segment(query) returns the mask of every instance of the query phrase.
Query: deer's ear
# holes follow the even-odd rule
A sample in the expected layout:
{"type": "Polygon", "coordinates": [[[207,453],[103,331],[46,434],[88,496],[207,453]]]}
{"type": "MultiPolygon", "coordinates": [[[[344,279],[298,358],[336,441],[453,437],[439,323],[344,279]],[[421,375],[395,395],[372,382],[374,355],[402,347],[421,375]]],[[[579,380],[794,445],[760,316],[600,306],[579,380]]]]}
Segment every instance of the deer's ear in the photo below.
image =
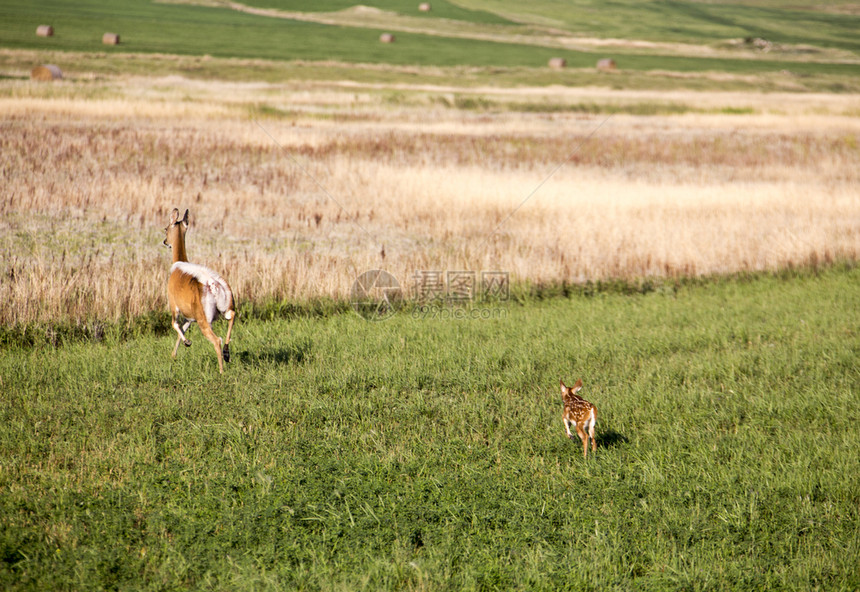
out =
{"type": "Polygon", "coordinates": [[[568,390],[566,386],[563,381],[564,380],[560,380],[560,384],[562,393],[564,393],[568,390]]]}
{"type": "Polygon", "coordinates": [[[170,225],[174,224],[177,220],[179,215],[179,210],[175,208],[174,208],[172,212],[170,217],[169,224],[170,225]]]}
{"type": "Polygon", "coordinates": [[[189,211],[190,210],[186,209],[182,222],[185,226],[188,226],[189,222],[189,211]]]}
{"type": "Polygon", "coordinates": [[[574,393],[578,392],[582,388],[583,384],[581,379],[578,379],[576,383],[572,389],[573,394],[574,393]]]}

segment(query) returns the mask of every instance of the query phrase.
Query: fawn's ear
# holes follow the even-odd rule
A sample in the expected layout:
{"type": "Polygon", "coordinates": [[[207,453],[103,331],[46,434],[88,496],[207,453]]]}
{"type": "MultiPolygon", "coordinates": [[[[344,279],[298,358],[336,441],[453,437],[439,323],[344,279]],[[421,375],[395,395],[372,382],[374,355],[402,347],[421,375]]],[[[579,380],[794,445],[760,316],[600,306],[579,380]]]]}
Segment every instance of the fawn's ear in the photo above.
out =
{"type": "Polygon", "coordinates": [[[564,394],[568,391],[568,386],[567,388],[563,381],[564,380],[560,380],[561,391],[563,395],[564,394]]]}
{"type": "Polygon", "coordinates": [[[177,220],[178,219],[179,211],[178,209],[174,208],[171,214],[169,221],[169,225],[170,225],[174,224],[177,220]]]}
{"type": "Polygon", "coordinates": [[[184,216],[182,220],[183,225],[187,227],[189,223],[189,211],[190,210],[186,209],[184,216]]]}
{"type": "Polygon", "coordinates": [[[581,379],[578,379],[576,383],[572,389],[571,389],[573,394],[577,393],[582,388],[583,384],[581,379]]]}

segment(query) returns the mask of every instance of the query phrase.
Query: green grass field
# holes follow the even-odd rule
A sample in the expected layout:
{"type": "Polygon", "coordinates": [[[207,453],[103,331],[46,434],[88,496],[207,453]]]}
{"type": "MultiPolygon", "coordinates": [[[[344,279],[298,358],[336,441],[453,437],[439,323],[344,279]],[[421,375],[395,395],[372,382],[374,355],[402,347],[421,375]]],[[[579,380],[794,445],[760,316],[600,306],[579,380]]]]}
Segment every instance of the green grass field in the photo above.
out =
{"type": "Polygon", "coordinates": [[[376,0],[368,2],[359,2],[355,0],[253,0],[243,3],[249,6],[299,12],[330,12],[348,9],[360,4],[403,15],[414,16],[429,20],[441,18],[474,23],[494,25],[511,25],[516,23],[496,14],[493,6],[485,10],[467,8],[467,3],[461,2],[452,2],[445,0],[435,0],[431,3],[432,11],[424,12],[417,10],[420,2],[414,2],[410,0],[376,0]]]}
{"type": "Polygon", "coordinates": [[[823,47],[837,47],[857,51],[860,47],[857,35],[858,15],[847,2],[835,1],[801,3],[783,0],[745,0],[700,2],[684,0],[643,1],[639,0],[617,0],[609,4],[602,0],[542,0],[526,3],[515,0],[463,0],[462,4],[476,10],[487,10],[523,23],[546,24],[572,32],[600,37],[693,43],[712,43],[731,38],[760,37],[779,43],[811,44],[823,47]]]}
{"type": "Polygon", "coordinates": [[[2,589],[461,590],[654,589],[717,590],[848,590],[860,588],[860,407],[857,360],[860,355],[860,269],[839,266],[816,273],[719,280],[631,295],[610,292],[493,304],[482,319],[418,318],[407,311],[383,322],[367,322],[354,314],[239,321],[233,344],[234,359],[219,377],[214,354],[195,328],[192,346],[171,362],[172,337],[163,333],[96,343],[71,341],[57,348],[5,346],[0,352],[0,581],[2,589]],[[584,379],[584,395],[599,408],[598,451],[584,461],[580,445],[564,438],[558,380],[584,379]]]}
{"type": "MultiPolygon", "coordinates": [[[[706,5],[693,2],[655,3],[624,2],[611,10],[598,11],[588,3],[573,8],[546,0],[528,8],[529,14],[545,12],[558,33],[711,44],[737,38],[765,35],[779,43],[813,43],[819,49],[834,49],[854,55],[854,59],[807,59],[807,52],[756,56],[756,60],[740,57],[687,55],[656,50],[622,49],[587,51],[545,46],[547,34],[537,29],[541,20],[520,15],[521,24],[514,24],[488,9],[496,5],[474,2],[473,11],[445,2],[427,16],[392,0],[378,5],[405,14],[427,23],[428,33],[398,31],[396,44],[380,44],[378,25],[333,25],[244,13],[224,8],[173,3],[82,0],[73,4],[59,0],[8,0],[0,5],[0,48],[111,54],[169,54],[260,59],[282,61],[300,60],[447,67],[455,66],[544,68],[551,57],[565,57],[570,68],[593,68],[597,59],[610,51],[624,71],[726,72],[738,74],[776,73],[789,69],[796,75],[832,75],[856,77],[860,74],[855,52],[860,48],[854,33],[860,26],[858,16],[807,10],[706,5]],[[50,39],[35,36],[36,26],[50,22],[57,30],[50,39]],[[120,34],[120,46],[102,46],[101,37],[106,30],[120,34]],[[676,35],[667,30],[668,14],[684,15],[676,35]],[[461,36],[451,36],[451,22],[467,27],[461,36]],[[728,17],[711,14],[720,11],[737,13],[737,20],[726,24],[728,17]],[[630,30],[609,23],[637,23],[630,30]],[[489,34],[497,35],[494,41],[480,37],[489,34]],[[766,30],[759,23],[769,22],[766,30]]],[[[350,4],[336,1],[321,4],[260,1],[253,5],[294,10],[346,8],[350,4]]],[[[502,13],[514,4],[507,1],[496,7],[502,13]]]]}

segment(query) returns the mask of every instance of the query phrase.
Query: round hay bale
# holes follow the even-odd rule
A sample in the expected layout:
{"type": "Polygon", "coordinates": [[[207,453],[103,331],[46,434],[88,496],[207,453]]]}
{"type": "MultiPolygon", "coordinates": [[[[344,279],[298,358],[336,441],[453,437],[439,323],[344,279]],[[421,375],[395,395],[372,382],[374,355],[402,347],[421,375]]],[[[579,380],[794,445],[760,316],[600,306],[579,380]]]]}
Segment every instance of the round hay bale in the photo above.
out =
{"type": "Polygon", "coordinates": [[[51,81],[61,79],[63,78],[62,71],[58,66],[50,64],[37,66],[31,70],[31,79],[39,81],[51,81]]]}
{"type": "Polygon", "coordinates": [[[558,57],[554,57],[549,60],[548,64],[550,68],[561,69],[566,67],[566,59],[558,57]]]}
{"type": "Polygon", "coordinates": [[[763,52],[768,52],[774,47],[772,42],[762,38],[756,38],[752,40],[752,45],[757,49],[763,52]]]}
{"type": "Polygon", "coordinates": [[[383,33],[382,35],[381,33],[379,40],[383,43],[392,43],[396,40],[395,39],[394,35],[390,33],[383,33]]]}
{"type": "Polygon", "coordinates": [[[608,71],[612,71],[617,70],[617,65],[614,59],[608,58],[604,58],[597,61],[597,70],[608,71]]]}
{"type": "Polygon", "coordinates": [[[112,33],[104,33],[102,40],[102,43],[106,45],[118,45],[120,42],[120,38],[118,34],[112,33]]]}
{"type": "Polygon", "coordinates": [[[37,27],[36,34],[38,36],[46,37],[50,37],[54,35],[54,30],[52,26],[48,25],[41,25],[37,27]]]}
{"type": "Polygon", "coordinates": [[[425,3],[420,3],[418,9],[422,12],[429,12],[431,11],[431,7],[430,3],[424,2],[425,3]]]}

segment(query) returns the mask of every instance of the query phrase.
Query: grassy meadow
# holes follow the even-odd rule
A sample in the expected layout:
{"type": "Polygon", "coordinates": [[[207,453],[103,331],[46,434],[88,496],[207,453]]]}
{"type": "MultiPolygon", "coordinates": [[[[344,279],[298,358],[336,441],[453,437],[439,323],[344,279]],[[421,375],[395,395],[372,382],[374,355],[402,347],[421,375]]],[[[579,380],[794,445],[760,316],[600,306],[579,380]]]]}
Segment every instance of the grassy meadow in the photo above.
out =
{"type": "Polygon", "coordinates": [[[170,361],[171,338],[153,335],[124,339],[0,351],[3,396],[0,400],[0,585],[7,590],[47,589],[424,590],[690,589],[848,590],[857,588],[860,550],[858,359],[858,268],[834,268],[820,273],[721,281],[634,296],[607,293],[526,303],[496,303],[503,313],[458,321],[406,310],[383,322],[367,322],[353,314],[242,321],[237,325],[233,360],[221,377],[210,346],[195,332],[192,347],[170,361]],[[599,412],[598,449],[584,461],[581,446],[563,436],[558,380],[581,378],[599,412]]]}
{"type": "Polygon", "coordinates": [[[856,6],[835,0],[803,6],[778,0],[743,0],[733,3],[615,1],[610,15],[593,1],[438,0],[429,14],[399,0],[358,7],[347,1],[9,1],[0,3],[0,428],[0,590],[857,590],[860,559],[860,370],[860,86],[856,6]],[[225,275],[240,303],[230,362],[221,376],[213,350],[195,327],[175,361],[165,295],[170,252],[161,245],[172,208],[189,209],[188,257],[225,275]],[[510,295],[419,303],[423,279],[437,272],[498,272],[510,279],[510,295]],[[351,309],[353,281],[371,268],[390,271],[407,295],[403,309],[384,321],[368,322],[351,309]],[[558,381],[581,379],[598,411],[598,450],[583,460],[581,445],[564,437],[558,381]],[[60,65],[65,78],[48,83],[28,80],[31,67],[46,63],[60,65]],[[602,73],[593,66],[600,57],[616,57],[619,70],[602,73]],[[120,33],[120,46],[101,46],[104,31],[120,33]],[[35,37],[39,24],[54,24],[54,37],[35,37]],[[568,59],[563,71],[546,67],[552,55],[568,59]],[[381,31],[396,33],[395,44],[379,44],[381,31]]]}

